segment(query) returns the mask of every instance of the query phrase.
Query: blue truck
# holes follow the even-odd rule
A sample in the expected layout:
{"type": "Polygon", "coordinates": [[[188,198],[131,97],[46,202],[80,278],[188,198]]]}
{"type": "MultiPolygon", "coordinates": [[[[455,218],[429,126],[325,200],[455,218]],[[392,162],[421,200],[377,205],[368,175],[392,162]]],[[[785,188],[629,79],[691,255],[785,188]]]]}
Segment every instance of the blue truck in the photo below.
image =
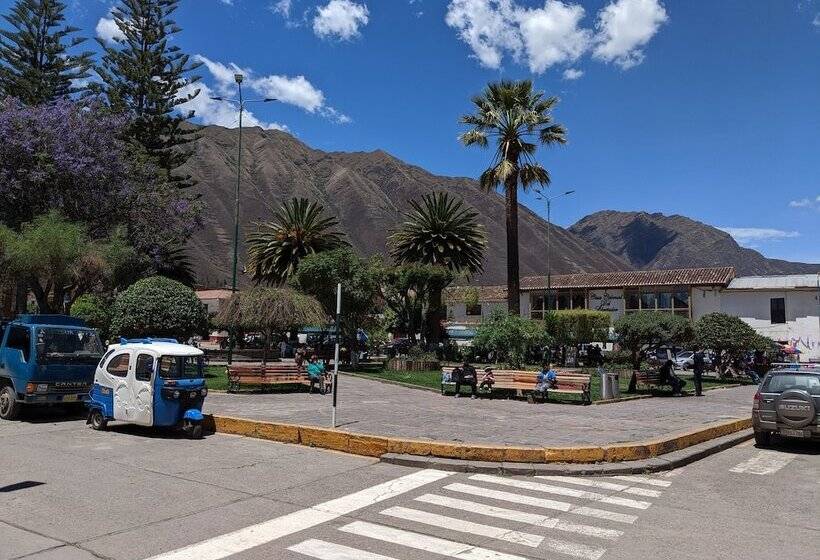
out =
{"type": "Polygon", "coordinates": [[[0,347],[0,419],[12,420],[18,417],[23,407],[31,405],[82,404],[88,401],[96,367],[104,352],[104,347],[96,331],[86,326],[82,319],[61,315],[20,315],[17,319],[5,324],[2,329],[2,343],[0,347]]]}

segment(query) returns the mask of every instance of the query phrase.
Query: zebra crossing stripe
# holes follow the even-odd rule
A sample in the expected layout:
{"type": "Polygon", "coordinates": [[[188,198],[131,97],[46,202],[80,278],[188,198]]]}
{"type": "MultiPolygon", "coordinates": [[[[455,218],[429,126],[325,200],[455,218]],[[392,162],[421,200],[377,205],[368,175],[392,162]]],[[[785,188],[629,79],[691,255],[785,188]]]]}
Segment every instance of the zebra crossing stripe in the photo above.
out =
{"type": "Polygon", "coordinates": [[[646,509],[651,506],[651,502],[635,500],[618,496],[608,496],[604,494],[569,488],[516,479],[499,477],[490,475],[484,475],[478,474],[470,477],[470,480],[485,482],[529,490],[594,501],[615,505],[637,509],[646,509]]]}
{"type": "Polygon", "coordinates": [[[320,560],[398,560],[394,558],[316,539],[311,539],[287,548],[291,551],[320,560]]]}
{"type": "Polygon", "coordinates": [[[452,558],[457,558],[461,560],[528,560],[524,557],[500,552],[464,543],[439,538],[385,526],[362,521],[356,521],[339,528],[340,531],[366,537],[452,558]]]}
{"type": "Polygon", "coordinates": [[[566,476],[545,476],[536,476],[536,478],[580,486],[591,487],[622,492],[637,495],[648,497],[661,497],[661,491],[636,487],[631,487],[626,485],[603,481],[566,476]]]}
{"type": "Polygon", "coordinates": [[[766,475],[773,474],[789,464],[796,456],[791,454],[769,451],[759,451],[759,452],[751,458],[737,465],[729,470],[734,473],[743,473],[761,475],[766,475]]]}
{"type": "Polygon", "coordinates": [[[637,520],[637,516],[586,507],[576,507],[571,504],[554,500],[490,489],[459,483],[454,483],[443,487],[446,490],[515,503],[565,512],[623,523],[632,524],[637,520]]]}
{"type": "Polygon", "coordinates": [[[660,487],[669,487],[672,483],[667,480],[661,480],[635,475],[618,475],[611,478],[623,481],[660,487]]]}
{"type": "Polygon", "coordinates": [[[498,527],[476,523],[450,517],[403,507],[392,507],[379,512],[383,515],[433,526],[446,528],[457,532],[461,532],[513,543],[534,548],[538,547],[545,538],[537,535],[498,527]]]}
{"type": "Polygon", "coordinates": [[[555,518],[521,511],[498,507],[472,501],[431,494],[425,494],[416,498],[414,500],[439,506],[522,523],[538,527],[573,533],[610,540],[614,540],[623,535],[623,531],[574,523],[555,518]]]}

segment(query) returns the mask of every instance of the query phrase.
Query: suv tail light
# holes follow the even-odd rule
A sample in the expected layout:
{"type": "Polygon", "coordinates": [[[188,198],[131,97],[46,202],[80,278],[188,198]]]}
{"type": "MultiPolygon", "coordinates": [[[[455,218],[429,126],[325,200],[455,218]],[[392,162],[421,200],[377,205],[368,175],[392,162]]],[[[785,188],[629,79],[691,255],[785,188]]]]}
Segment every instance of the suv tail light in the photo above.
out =
{"type": "Polygon", "coordinates": [[[760,391],[757,391],[754,396],[753,399],[753,410],[758,410],[760,407],[760,405],[762,398],[760,391]]]}

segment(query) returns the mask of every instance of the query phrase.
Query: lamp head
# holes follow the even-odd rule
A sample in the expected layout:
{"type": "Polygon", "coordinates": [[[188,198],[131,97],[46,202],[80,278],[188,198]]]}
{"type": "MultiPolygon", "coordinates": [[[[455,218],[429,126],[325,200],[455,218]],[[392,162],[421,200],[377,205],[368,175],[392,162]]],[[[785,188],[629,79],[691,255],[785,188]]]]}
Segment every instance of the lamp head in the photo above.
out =
{"type": "Polygon", "coordinates": [[[239,73],[236,73],[234,76],[235,80],[237,84],[241,84],[243,82],[244,78],[243,74],[239,73]]]}

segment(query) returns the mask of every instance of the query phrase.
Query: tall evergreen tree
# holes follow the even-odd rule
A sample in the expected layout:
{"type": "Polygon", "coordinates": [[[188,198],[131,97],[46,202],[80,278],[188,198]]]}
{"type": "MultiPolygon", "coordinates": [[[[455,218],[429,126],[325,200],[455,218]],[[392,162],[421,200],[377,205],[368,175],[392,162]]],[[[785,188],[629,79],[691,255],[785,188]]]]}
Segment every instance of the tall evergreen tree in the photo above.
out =
{"type": "Polygon", "coordinates": [[[172,180],[180,186],[190,186],[190,177],[174,176],[173,171],[185,163],[191,155],[190,143],[198,139],[195,130],[183,125],[194,113],[180,114],[178,107],[196,97],[200,91],[193,86],[201,78],[191,74],[202,64],[191,61],[190,56],[182,52],[180,47],[171,43],[172,37],[181,31],[171,17],[178,6],[178,0],[123,0],[112,11],[112,16],[120,32],[121,37],[115,37],[110,43],[97,39],[104,51],[101,67],[97,70],[103,82],[103,89],[112,109],[129,115],[131,122],[128,133],[132,140],[143,146],[172,180]]]}
{"type": "Polygon", "coordinates": [[[87,89],[81,82],[90,76],[89,71],[93,65],[91,52],[70,53],[69,51],[84,42],[85,38],[76,36],[78,28],[63,25],[65,4],[57,0],[18,0],[7,15],[2,16],[12,29],[0,29],[0,94],[15,97],[29,105],[38,105],[87,89]]]}

